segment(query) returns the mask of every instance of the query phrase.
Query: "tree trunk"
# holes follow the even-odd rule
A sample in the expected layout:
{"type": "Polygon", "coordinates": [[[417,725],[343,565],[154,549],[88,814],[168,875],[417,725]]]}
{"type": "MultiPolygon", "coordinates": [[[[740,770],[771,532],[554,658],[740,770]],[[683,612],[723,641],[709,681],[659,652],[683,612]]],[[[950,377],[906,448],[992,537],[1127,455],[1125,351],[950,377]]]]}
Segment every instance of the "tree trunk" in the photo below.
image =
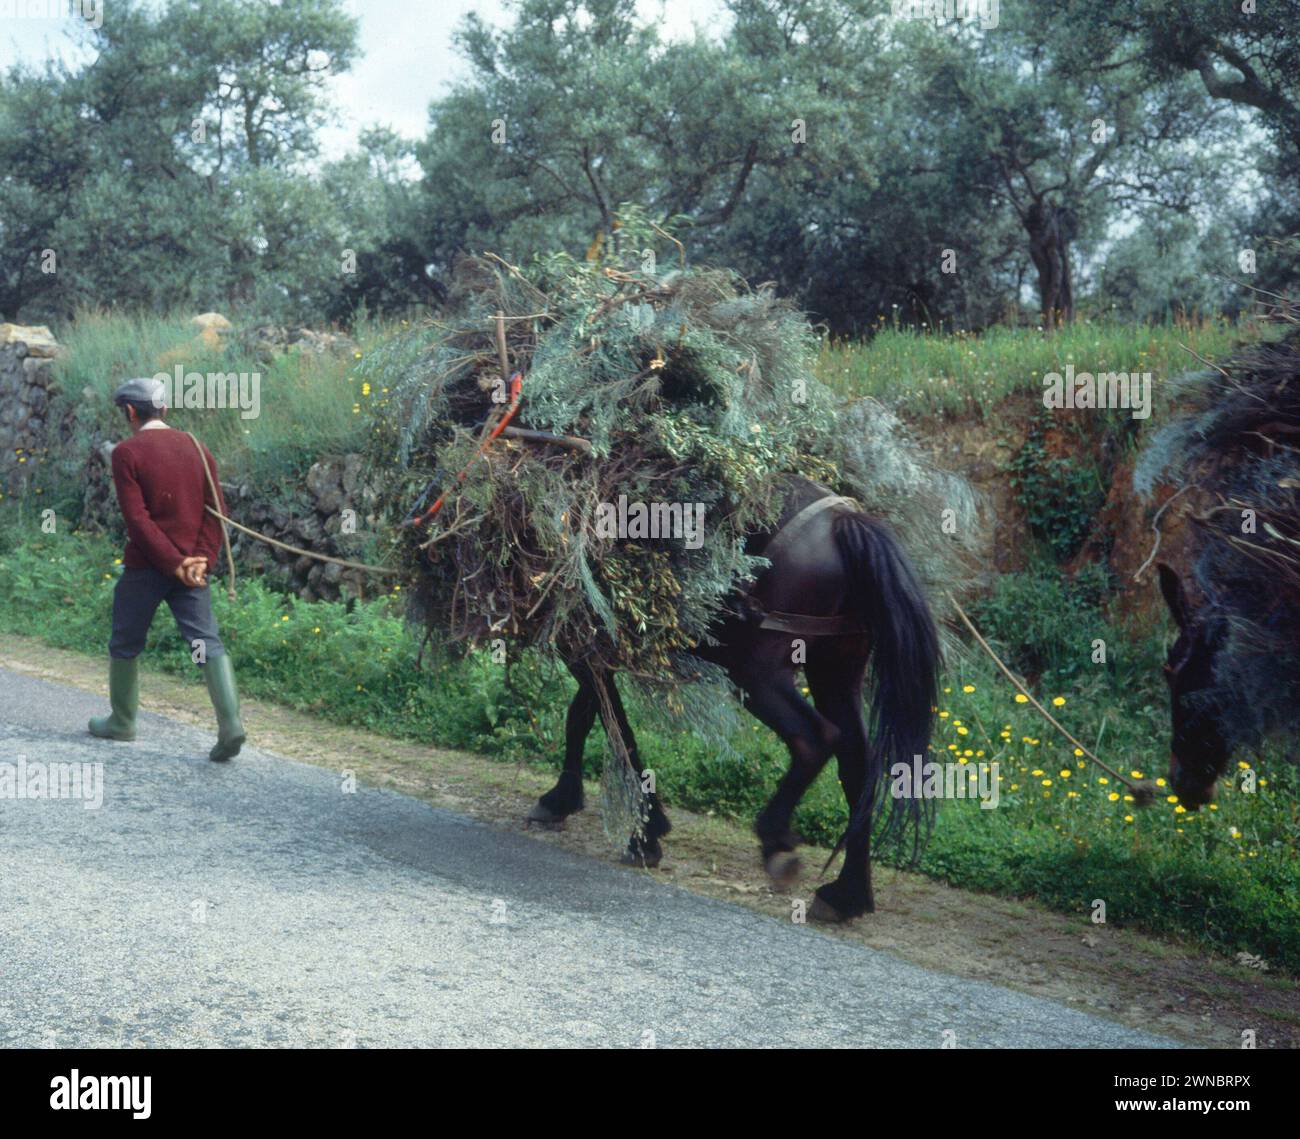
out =
{"type": "Polygon", "coordinates": [[[1037,271],[1040,310],[1045,327],[1049,328],[1072,321],[1074,316],[1072,285],[1069,261],[1069,246],[1070,228],[1066,212],[1061,207],[1036,201],[1026,213],[1024,225],[1029,238],[1031,258],[1037,271]]]}

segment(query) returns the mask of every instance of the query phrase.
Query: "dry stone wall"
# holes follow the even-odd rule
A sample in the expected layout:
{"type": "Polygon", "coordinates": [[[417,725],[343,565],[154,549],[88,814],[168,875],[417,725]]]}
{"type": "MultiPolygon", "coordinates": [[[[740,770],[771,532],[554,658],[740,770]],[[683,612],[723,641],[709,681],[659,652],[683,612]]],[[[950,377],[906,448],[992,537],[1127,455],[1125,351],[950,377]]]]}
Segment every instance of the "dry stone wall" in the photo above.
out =
{"type": "MultiPolygon", "coordinates": [[[[222,478],[221,483],[231,519],[287,545],[337,558],[365,561],[366,538],[378,527],[372,513],[374,494],[362,483],[362,457],[357,454],[324,457],[313,464],[299,488],[288,495],[269,496],[265,488],[222,478]]],[[[277,588],[287,589],[305,600],[332,600],[372,596],[385,587],[383,578],[313,559],[252,538],[231,527],[230,534],[238,581],[260,578],[277,588]]],[[[101,530],[120,538],[124,536],[105,452],[97,449],[87,460],[82,528],[101,530]]],[[[214,570],[224,577],[226,570],[224,552],[214,570]]]]}
{"type": "Polygon", "coordinates": [[[48,448],[59,441],[61,433],[58,426],[52,428],[49,420],[54,381],[53,362],[61,350],[47,327],[0,324],[0,492],[14,497],[25,491],[48,448]]]}

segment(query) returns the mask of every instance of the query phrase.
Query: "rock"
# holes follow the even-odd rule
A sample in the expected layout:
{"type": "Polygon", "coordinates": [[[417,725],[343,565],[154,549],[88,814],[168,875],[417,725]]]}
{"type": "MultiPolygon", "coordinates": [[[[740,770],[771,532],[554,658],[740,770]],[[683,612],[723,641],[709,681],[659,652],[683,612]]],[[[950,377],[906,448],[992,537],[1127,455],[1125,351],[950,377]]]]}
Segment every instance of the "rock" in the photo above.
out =
{"type": "Polygon", "coordinates": [[[342,489],[332,488],[317,498],[315,508],[319,513],[327,517],[332,517],[338,514],[344,500],[342,489]]]}
{"type": "Polygon", "coordinates": [[[53,358],[62,354],[64,350],[55,339],[48,326],[27,326],[10,323],[0,324],[0,346],[7,345],[25,346],[25,350],[17,351],[19,358],[29,355],[42,358],[53,358]]]}
{"type": "Polygon", "coordinates": [[[201,351],[220,351],[224,346],[222,334],[232,328],[231,322],[222,314],[215,312],[207,312],[192,317],[188,322],[199,330],[193,340],[163,352],[156,360],[159,370],[169,371],[177,364],[186,365],[201,351]]]}
{"type": "Polygon", "coordinates": [[[351,500],[355,495],[360,481],[362,466],[362,455],[353,453],[345,457],[342,475],[342,484],[344,492],[351,500]]]}
{"type": "Polygon", "coordinates": [[[319,331],[303,327],[291,328],[269,324],[241,329],[238,334],[242,346],[265,360],[290,352],[313,354],[349,354],[357,350],[356,342],[345,334],[332,331],[319,331]]]}
{"type": "Polygon", "coordinates": [[[325,532],[319,520],[313,515],[308,515],[299,520],[295,528],[296,532],[305,544],[311,546],[322,541],[325,537],[325,532]]]}
{"type": "Polygon", "coordinates": [[[50,383],[51,379],[49,358],[36,356],[30,354],[22,360],[23,378],[27,383],[44,387],[50,383]]]}
{"type": "Polygon", "coordinates": [[[331,516],[337,513],[344,501],[344,459],[332,456],[319,461],[310,468],[306,477],[306,486],[311,498],[308,504],[322,515],[331,516]]]}
{"type": "Polygon", "coordinates": [[[289,336],[292,347],[299,351],[318,354],[342,354],[354,352],[357,347],[356,342],[346,335],[327,331],[321,332],[305,328],[299,328],[289,336]]]}
{"type": "Polygon", "coordinates": [[[239,334],[241,343],[245,349],[254,353],[263,361],[267,361],[284,351],[288,343],[286,331],[283,327],[268,324],[244,329],[239,334]]]}
{"type": "Polygon", "coordinates": [[[328,457],[315,462],[308,471],[305,480],[307,488],[313,495],[318,497],[328,490],[336,487],[340,484],[341,474],[339,467],[339,459],[332,457],[328,457]]]}

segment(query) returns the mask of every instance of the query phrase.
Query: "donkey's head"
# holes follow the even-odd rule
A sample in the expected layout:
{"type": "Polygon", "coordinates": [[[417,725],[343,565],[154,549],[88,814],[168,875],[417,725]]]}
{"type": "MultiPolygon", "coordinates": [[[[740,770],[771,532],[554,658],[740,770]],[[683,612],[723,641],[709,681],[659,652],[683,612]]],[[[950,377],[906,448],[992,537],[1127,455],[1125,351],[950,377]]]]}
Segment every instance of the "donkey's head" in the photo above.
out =
{"type": "Polygon", "coordinates": [[[1214,799],[1217,781],[1227,768],[1231,750],[1222,729],[1221,712],[1207,701],[1195,699],[1213,686],[1214,661],[1223,639],[1222,622],[1207,619],[1191,610],[1181,581],[1174,569],[1162,563],[1158,567],[1160,589],[1180,632],[1169,651],[1163,672],[1171,695],[1172,731],[1169,778],[1174,792],[1187,809],[1194,810],[1214,799]]]}

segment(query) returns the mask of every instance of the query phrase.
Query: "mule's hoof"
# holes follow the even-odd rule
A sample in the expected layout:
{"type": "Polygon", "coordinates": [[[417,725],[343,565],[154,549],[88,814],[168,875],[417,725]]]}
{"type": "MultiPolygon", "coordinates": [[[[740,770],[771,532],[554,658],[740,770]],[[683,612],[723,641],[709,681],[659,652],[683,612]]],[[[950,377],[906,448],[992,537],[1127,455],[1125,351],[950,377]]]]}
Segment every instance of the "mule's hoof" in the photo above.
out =
{"type": "Polygon", "coordinates": [[[539,802],[532,807],[525,817],[525,821],[527,828],[535,825],[552,830],[563,830],[565,825],[565,816],[558,814],[539,802]]]}
{"type": "Polygon", "coordinates": [[[764,866],[774,889],[782,890],[788,888],[797,878],[802,864],[798,855],[791,851],[777,851],[767,857],[764,866]]]}
{"type": "Polygon", "coordinates": [[[623,864],[638,868],[651,869],[658,867],[662,861],[663,853],[660,844],[654,840],[648,840],[642,843],[632,840],[622,855],[620,860],[623,864]]]}
{"type": "Polygon", "coordinates": [[[662,853],[633,853],[626,850],[620,858],[622,864],[635,868],[644,869],[656,869],[662,861],[662,853]]]}
{"type": "Polygon", "coordinates": [[[819,896],[814,895],[813,900],[807,911],[807,917],[813,921],[831,924],[839,924],[851,919],[842,914],[819,896]]]}

